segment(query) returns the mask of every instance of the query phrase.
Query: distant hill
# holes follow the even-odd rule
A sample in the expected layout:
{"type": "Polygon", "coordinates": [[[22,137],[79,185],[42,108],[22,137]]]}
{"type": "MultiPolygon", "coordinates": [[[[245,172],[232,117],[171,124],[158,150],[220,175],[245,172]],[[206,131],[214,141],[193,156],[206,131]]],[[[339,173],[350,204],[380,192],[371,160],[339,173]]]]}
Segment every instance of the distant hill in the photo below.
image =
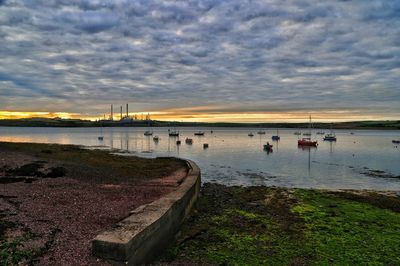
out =
{"type": "MultiPolygon", "coordinates": [[[[141,126],[164,127],[184,126],[197,127],[250,127],[273,128],[307,128],[309,123],[237,123],[221,122],[211,123],[189,122],[163,121],[150,120],[114,121],[103,120],[101,121],[95,121],[75,119],[47,118],[30,118],[26,119],[6,119],[0,120],[0,126],[31,127],[113,127],[137,127],[141,126]]],[[[331,127],[334,129],[400,129],[400,120],[393,120],[391,121],[360,121],[348,122],[326,123],[313,123],[314,128],[323,128],[327,129],[331,127]]]]}

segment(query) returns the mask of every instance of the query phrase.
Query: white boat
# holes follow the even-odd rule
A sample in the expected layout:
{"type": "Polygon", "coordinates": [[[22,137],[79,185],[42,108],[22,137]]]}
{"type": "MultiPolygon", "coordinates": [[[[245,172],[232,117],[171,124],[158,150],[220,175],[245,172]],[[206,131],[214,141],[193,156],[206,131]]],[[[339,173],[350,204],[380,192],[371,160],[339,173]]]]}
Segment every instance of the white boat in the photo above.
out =
{"type": "Polygon", "coordinates": [[[335,135],[336,134],[330,133],[329,133],[325,135],[323,139],[325,141],[336,141],[337,139],[335,135]]]}
{"type": "Polygon", "coordinates": [[[144,132],[145,137],[146,136],[150,136],[153,135],[153,132],[148,130],[144,132]]]}
{"type": "Polygon", "coordinates": [[[332,124],[331,126],[330,133],[326,134],[323,139],[325,141],[335,141],[337,140],[336,135],[333,133],[332,128],[332,124]]]}
{"type": "Polygon", "coordinates": [[[173,130],[175,131],[170,131],[169,134],[170,137],[178,137],[179,135],[179,131],[177,131],[173,130]]]}

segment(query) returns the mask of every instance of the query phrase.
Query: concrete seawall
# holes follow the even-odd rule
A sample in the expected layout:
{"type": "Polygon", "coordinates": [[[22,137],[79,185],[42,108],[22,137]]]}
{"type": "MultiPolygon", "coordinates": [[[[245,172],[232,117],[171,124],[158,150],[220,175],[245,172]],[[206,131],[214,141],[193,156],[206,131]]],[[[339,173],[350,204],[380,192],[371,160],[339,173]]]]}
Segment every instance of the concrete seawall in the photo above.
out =
{"type": "Polygon", "coordinates": [[[162,251],[178,232],[183,221],[190,211],[199,194],[201,183],[201,176],[199,167],[193,161],[187,161],[189,168],[188,175],[176,190],[165,196],[151,203],[139,207],[133,211],[131,215],[117,224],[114,228],[99,235],[92,241],[92,251],[95,256],[105,259],[116,265],[141,265],[151,261],[154,257],[162,251]]]}

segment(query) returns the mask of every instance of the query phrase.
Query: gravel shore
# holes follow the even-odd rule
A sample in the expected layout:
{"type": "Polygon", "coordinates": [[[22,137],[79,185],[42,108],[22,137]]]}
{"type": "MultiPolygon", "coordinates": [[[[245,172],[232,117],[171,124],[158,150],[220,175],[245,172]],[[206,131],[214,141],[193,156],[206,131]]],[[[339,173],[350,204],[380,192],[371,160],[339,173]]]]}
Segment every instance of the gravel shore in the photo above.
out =
{"type": "Polygon", "coordinates": [[[174,190],[186,175],[187,171],[184,162],[174,159],[149,160],[134,158],[120,158],[103,151],[94,151],[82,150],[74,146],[35,144],[18,144],[0,143],[0,238],[3,251],[6,255],[1,258],[2,263],[16,263],[44,265],[108,265],[108,263],[92,256],[90,250],[90,241],[100,232],[110,228],[116,223],[129,215],[130,211],[143,204],[149,203],[174,190]]]}

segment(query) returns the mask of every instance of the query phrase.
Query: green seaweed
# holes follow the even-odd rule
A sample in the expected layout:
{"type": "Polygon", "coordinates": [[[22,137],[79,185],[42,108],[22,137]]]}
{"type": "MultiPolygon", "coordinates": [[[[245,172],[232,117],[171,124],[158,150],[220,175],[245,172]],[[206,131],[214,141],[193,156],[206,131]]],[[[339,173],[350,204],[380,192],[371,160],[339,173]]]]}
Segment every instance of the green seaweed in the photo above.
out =
{"type": "Polygon", "coordinates": [[[301,202],[297,205],[293,207],[292,211],[300,215],[305,222],[305,228],[306,248],[314,251],[316,255],[316,259],[315,264],[322,265],[330,264],[341,265],[358,264],[381,265],[398,265],[400,261],[400,214],[386,209],[378,208],[369,204],[344,199],[321,192],[310,190],[297,190],[295,194],[301,198],[301,202]]]}
{"type": "Polygon", "coordinates": [[[184,224],[179,238],[156,263],[170,263],[174,265],[336,265],[400,265],[400,214],[397,207],[400,203],[400,198],[386,196],[373,193],[336,193],[325,191],[298,189],[291,190],[278,188],[256,187],[245,188],[241,187],[229,187],[213,184],[204,184],[195,212],[184,224]]]}
{"type": "MultiPolygon", "coordinates": [[[[305,264],[313,254],[303,254],[301,248],[303,241],[302,234],[297,234],[298,230],[287,229],[285,224],[280,221],[283,218],[293,222],[298,218],[287,210],[281,217],[276,215],[277,209],[271,208],[266,210],[264,205],[252,202],[248,205],[248,199],[264,199],[267,188],[259,189],[255,188],[251,191],[247,188],[228,188],[228,194],[200,198],[198,205],[198,212],[184,225],[181,236],[176,245],[170,247],[161,259],[161,262],[181,262],[190,261],[191,264],[232,265],[272,265],[305,264]],[[287,232],[282,235],[282,231],[287,232]]],[[[300,224],[293,223],[294,229],[300,224]]]]}

